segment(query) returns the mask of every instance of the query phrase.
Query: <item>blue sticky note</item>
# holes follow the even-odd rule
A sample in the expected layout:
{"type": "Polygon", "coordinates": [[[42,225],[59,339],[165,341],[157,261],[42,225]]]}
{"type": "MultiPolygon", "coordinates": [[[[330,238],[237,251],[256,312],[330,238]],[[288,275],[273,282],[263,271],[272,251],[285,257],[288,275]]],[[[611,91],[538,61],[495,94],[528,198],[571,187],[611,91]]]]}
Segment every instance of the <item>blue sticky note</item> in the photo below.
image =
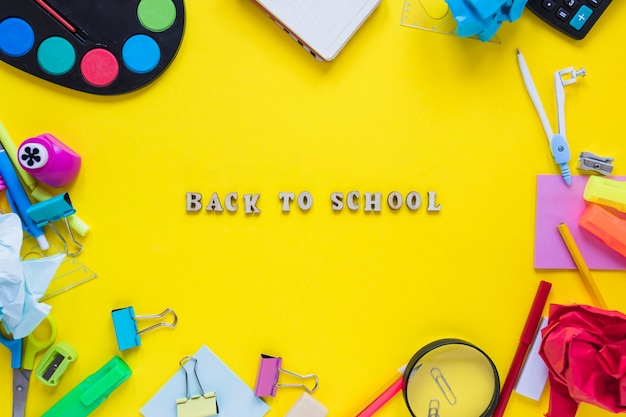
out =
{"type": "MultiPolygon", "coordinates": [[[[270,407],[261,399],[255,396],[252,390],[224,363],[213,353],[213,352],[203,345],[194,355],[197,360],[197,372],[205,392],[215,391],[219,409],[219,417],[262,417],[268,412],[270,407]]],[[[141,415],[145,417],[177,417],[176,399],[184,398],[186,394],[185,377],[184,371],[180,367],[174,375],[144,406],[140,411],[141,415]]],[[[199,393],[199,388],[193,376],[193,361],[189,361],[184,365],[190,376],[189,380],[190,384],[189,391],[191,395],[199,393]]]]}

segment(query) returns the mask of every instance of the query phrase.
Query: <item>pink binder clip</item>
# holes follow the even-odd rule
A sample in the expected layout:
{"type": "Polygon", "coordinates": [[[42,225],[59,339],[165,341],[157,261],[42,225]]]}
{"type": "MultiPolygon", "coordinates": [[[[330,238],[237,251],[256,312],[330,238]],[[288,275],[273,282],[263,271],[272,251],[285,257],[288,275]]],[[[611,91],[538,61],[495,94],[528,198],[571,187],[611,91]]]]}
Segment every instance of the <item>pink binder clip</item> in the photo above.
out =
{"type": "Polygon", "coordinates": [[[297,387],[302,388],[311,393],[317,389],[319,382],[318,378],[315,374],[301,375],[285,370],[281,368],[282,362],[282,358],[261,354],[260,365],[255,388],[255,395],[258,397],[268,396],[275,397],[277,388],[282,387],[297,387]],[[279,371],[297,378],[306,379],[314,378],[316,384],[311,388],[310,388],[303,384],[278,384],[279,371]]]}

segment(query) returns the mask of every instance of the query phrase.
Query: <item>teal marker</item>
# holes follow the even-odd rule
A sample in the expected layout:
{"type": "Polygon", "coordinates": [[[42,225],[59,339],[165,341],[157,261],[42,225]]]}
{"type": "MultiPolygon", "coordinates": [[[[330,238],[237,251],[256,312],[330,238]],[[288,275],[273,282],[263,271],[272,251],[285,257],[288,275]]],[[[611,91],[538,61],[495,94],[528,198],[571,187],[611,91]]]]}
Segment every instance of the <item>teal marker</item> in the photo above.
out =
{"type": "Polygon", "coordinates": [[[60,400],[41,417],[86,417],[98,408],[108,397],[111,393],[131,376],[132,372],[126,363],[119,356],[115,356],[95,373],[88,377],[60,400]]]}

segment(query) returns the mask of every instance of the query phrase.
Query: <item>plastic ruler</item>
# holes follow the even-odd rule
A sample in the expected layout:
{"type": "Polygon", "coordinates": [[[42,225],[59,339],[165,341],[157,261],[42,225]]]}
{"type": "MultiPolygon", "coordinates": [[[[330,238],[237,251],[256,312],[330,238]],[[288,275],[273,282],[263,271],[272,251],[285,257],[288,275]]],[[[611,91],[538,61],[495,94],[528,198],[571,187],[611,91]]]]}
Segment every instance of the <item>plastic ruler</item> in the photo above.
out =
{"type": "MultiPolygon", "coordinates": [[[[92,270],[80,262],[75,258],[66,255],[63,260],[51,282],[45,295],[38,301],[44,301],[96,278],[97,274],[92,270]]],[[[53,256],[64,252],[61,244],[56,243],[50,239],[50,248],[43,254],[35,239],[28,235],[26,235],[23,241],[21,252],[21,256],[23,260],[36,259],[46,256],[53,256]]]]}
{"type": "Polygon", "coordinates": [[[456,27],[456,23],[445,0],[405,0],[402,13],[401,23],[402,25],[435,32],[454,35],[456,27]]]}
{"type": "MultiPolygon", "coordinates": [[[[445,0],[404,0],[402,14],[400,23],[404,26],[455,36],[457,24],[445,0]]],[[[501,43],[495,35],[489,42],[496,43],[501,43]]],[[[478,40],[476,36],[469,38],[478,40]]]]}

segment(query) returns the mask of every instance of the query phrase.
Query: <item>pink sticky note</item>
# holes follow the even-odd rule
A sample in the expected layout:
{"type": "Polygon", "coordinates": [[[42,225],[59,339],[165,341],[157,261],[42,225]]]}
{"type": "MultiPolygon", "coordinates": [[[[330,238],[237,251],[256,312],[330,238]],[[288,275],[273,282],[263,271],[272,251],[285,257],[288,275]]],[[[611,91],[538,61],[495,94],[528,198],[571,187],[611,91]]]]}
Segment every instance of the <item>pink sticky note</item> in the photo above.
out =
{"type": "MultiPolygon", "coordinates": [[[[578,226],[578,221],[588,204],[582,196],[589,176],[572,176],[572,186],[567,186],[560,175],[537,175],[537,186],[534,261],[534,268],[539,269],[576,269],[576,265],[572,259],[557,229],[557,225],[563,222],[567,224],[586,262],[589,269],[610,270],[626,270],[626,258],[620,255],[609,248],[597,238],[578,226]]],[[[626,181],[626,177],[610,177],[617,180],[626,181]]]]}

